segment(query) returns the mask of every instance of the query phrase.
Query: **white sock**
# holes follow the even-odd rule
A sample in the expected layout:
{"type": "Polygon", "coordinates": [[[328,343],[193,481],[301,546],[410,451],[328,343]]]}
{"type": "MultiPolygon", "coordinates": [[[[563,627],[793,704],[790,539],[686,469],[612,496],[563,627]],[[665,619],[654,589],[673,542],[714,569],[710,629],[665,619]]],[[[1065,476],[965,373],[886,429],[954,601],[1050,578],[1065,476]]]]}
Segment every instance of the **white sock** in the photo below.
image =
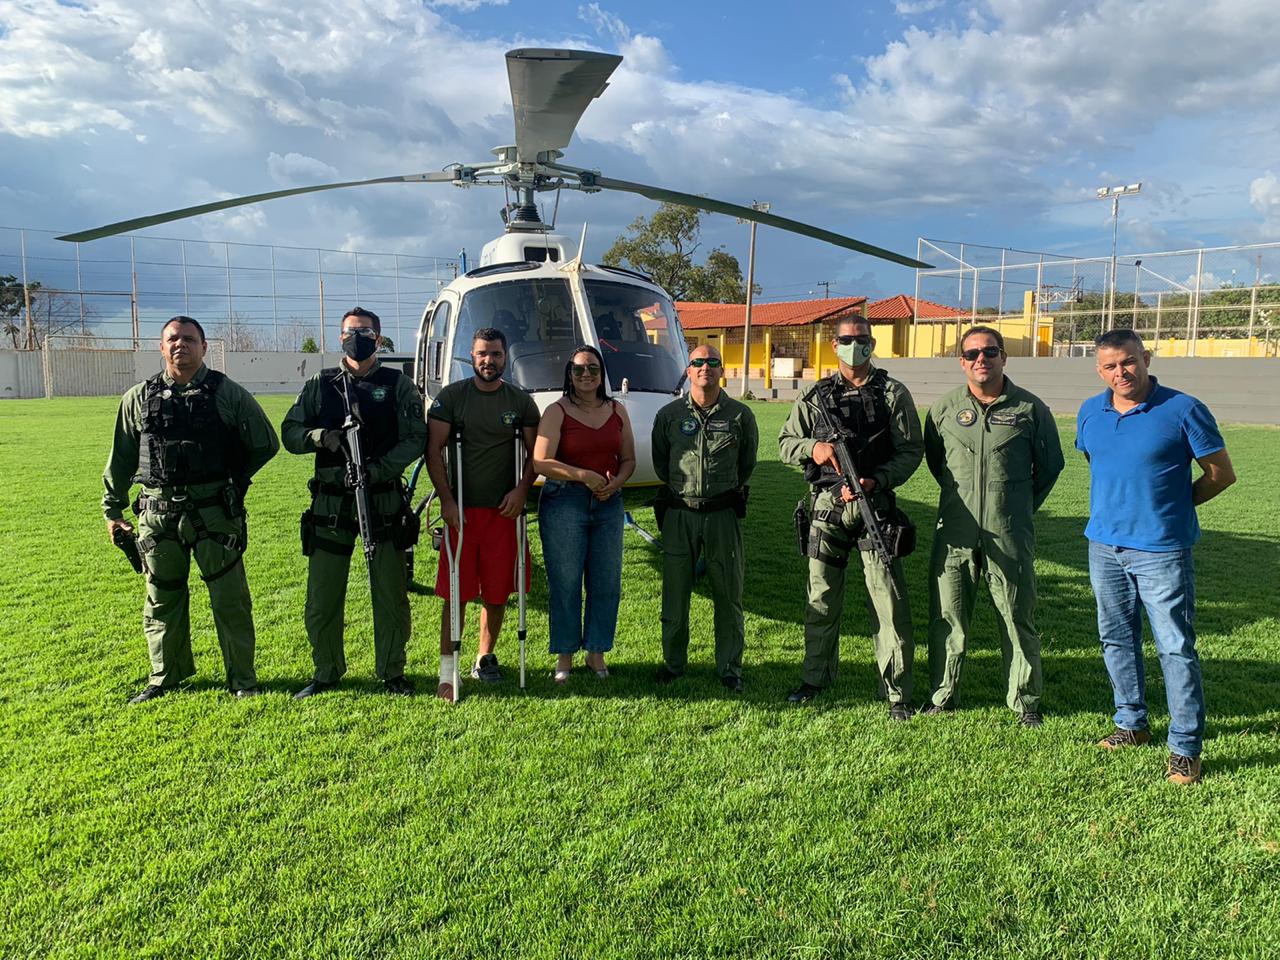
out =
{"type": "Polygon", "coordinates": [[[439,675],[441,683],[452,683],[456,654],[440,654],[440,673],[439,675]]]}

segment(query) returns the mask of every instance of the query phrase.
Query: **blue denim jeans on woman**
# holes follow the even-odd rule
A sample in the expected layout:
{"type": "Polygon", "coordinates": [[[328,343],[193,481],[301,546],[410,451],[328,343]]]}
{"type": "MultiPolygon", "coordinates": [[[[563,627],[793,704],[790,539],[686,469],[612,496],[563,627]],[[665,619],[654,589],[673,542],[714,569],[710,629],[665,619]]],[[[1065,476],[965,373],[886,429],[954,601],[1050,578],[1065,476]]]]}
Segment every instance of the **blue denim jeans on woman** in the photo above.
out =
{"type": "Polygon", "coordinates": [[[1089,542],[1090,577],[1097,603],[1098,626],[1104,660],[1113,688],[1116,726],[1130,731],[1148,728],[1142,648],[1142,612],[1144,608],[1153,633],[1165,683],[1170,721],[1167,742],[1172,753],[1195,758],[1201,754],[1205,720],[1201,666],[1195,646],[1194,615],[1195,593],[1193,560],[1190,548],[1168,552],[1149,552],[1089,542]]]}
{"type": "Polygon", "coordinates": [[[549,587],[550,653],[568,655],[582,649],[595,653],[608,652],[613,646],[620,599],[624,508],[620,492],[606,501],[598,501],[582,483],[546,480],[539,500],[538,523],[549,587]],[[583,584],[586,588],[585,617],[583,603],[583,584]]]}

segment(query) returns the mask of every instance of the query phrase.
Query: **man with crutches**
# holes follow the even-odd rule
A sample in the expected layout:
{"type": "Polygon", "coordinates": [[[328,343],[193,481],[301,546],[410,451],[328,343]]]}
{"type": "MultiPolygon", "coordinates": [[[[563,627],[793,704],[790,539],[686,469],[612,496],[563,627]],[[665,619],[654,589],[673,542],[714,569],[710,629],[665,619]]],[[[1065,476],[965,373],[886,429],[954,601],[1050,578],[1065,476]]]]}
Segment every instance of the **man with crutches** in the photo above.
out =
{"type": "Polygon", "coordinates": [[[437,696],[454,703],[460,697],[460,641],[465,625],[465,604],[478,597],[482,600],[477,656],[470,675],[483,682],[496,683],[502,679],[495,650],[508,599],[517,587],[517,572],[522,592],[528,588],[529,563],[519,526],[534,474],[530,457],[540,413],[528,393],[501,379],[506,367],[506,338],[502,331],[492,327],[477,330],[470,350],[474,376],[446,386],[433,400],[428,413],[427,469],[439,498],[441,517],[447,528],[434,592],[444,600],[441,624],[441,670],[437,696]],[[448,468],[445,462],[446,447],[450,452],[448,468]],[[519,442],[511,442],[514,430],[519,442]]]}

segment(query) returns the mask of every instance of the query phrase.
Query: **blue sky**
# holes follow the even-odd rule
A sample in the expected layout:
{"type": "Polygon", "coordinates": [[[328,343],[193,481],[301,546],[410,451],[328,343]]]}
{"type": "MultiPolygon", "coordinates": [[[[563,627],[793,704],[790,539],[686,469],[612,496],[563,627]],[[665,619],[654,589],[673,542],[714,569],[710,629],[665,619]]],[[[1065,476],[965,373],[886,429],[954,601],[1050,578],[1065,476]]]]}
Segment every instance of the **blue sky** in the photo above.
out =
{"type": "MultiPolygon", "coordinates": [[[[1109,205],[1090,199],[1097,185],[1143,180],[1144,193],[1122,205],[1120,250],[1132,252],[1280,239],[1280,68],[1274,55],[1280,4],[1255,0],[985,0],[973,3],[674,3],[445,2],[318,0],[293,10],[266,0],[181,0],[163,5],[107,0],[70,5],[48,0],[0,0],[0,224],[69,230],[222,197],[308,183],[437,169],[450,161],[486,159],[488,149],[511,138],[503,51],[516,46],[580,46],[622,53],[626,57],[609,91],[588,110],[566,160],[612,175],[734,201],[770,200],[775,211],[910,254],[919,236],[1081,255],[1106,255],[1110,244],[1109,205]]],[[[158,235],[437,255],[477,251],[498,229],[499,192],[399,185],[283,201],[154,229],[158,235]]],[[[833,293],[879,296],[914,289],[911,271],[766,229],[759,234],[757,277],[767,300],[805,296],[823,280],[834,281],[833,293]]],[[[598,255],[633,218],[654,209],[641,197],[565,196],[560,223],[573,236],[589,220],[588,256],[598,255]]],[[[713,216],[704,237],[746,260],[747,228],[713,216]]]]}

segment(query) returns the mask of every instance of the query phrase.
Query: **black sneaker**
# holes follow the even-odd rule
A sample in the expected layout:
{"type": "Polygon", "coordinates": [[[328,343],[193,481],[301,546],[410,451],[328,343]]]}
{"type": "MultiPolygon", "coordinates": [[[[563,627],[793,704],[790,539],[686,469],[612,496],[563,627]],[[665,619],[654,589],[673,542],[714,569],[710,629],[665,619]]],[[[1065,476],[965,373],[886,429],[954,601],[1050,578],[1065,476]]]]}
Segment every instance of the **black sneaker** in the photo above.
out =
{"type": "Polygon", "coordinates": [[[165,695],[166,691],[162,686],[150,684],[139,693],[129,699],[128,704],[134,705],[150,701],[165,695]]]}
{"type": "Polygon", "coordinates": [[[954,712],[955,708],[948,704],[941,704],[929,703],[921,709],[920,714],[924,716],[939,716],[945,714],[954,712]]]}
{"type": "Polygon", "coordinates": [[[889,720],[897,722],[905,722],[911,720],[913,715],[913,711],[909,704],[900,702],[890,704],[888,712],[889,720]]]}
{"type": "Polygon", "coordinates": [[[486,683],[495,684],[501,682],[503,678],[499,668],[498,660],[495,654],[485,654],[472,666],[471,677],[486,683]]]}
{"type": "Polygon", "coordinates": [[[654,674],[654,683],[661,685],[667,685],[683,676],[672,671],[664,665],[654,674]]]}
{"type": "Polygon", "coordinates": [[[786,699],[788,703],[799,704],[804,704],[809,702],[821,692],[822,688],[811,685],[807,683],[802,683],[799,687],[789,693],[786,699]]]}
{"type": "Polygon", "coordinates": [[[412,696],[416,693],[414,685],[402,675],[401,676],[390,678],[384,681],[384,687],[388,693],[401,696],[412,696]]]}
{"type": "Polygon", "coordinates": [[[313,679],[312,681],[294,695],[294,700],[301,700],[332,689],[337,686],[337,682],[327,682],[313,679]]]}
{"type": "Polygon", "coordinates": [[[723,686],[730,692],[740,694],[744,692],[744,683],[741,677],[728,676],[724,676],[719,679],[723,686]]]}
{"type": "Polygon", "coordinates": [[[1031,728],[1040,728],[1043,724],[1043,719],[1041,713],[1037,711],[1032,710],[1030,711],[1024,711],[1019,715],[1018,722],[1020,726],[1031,728]]]}

